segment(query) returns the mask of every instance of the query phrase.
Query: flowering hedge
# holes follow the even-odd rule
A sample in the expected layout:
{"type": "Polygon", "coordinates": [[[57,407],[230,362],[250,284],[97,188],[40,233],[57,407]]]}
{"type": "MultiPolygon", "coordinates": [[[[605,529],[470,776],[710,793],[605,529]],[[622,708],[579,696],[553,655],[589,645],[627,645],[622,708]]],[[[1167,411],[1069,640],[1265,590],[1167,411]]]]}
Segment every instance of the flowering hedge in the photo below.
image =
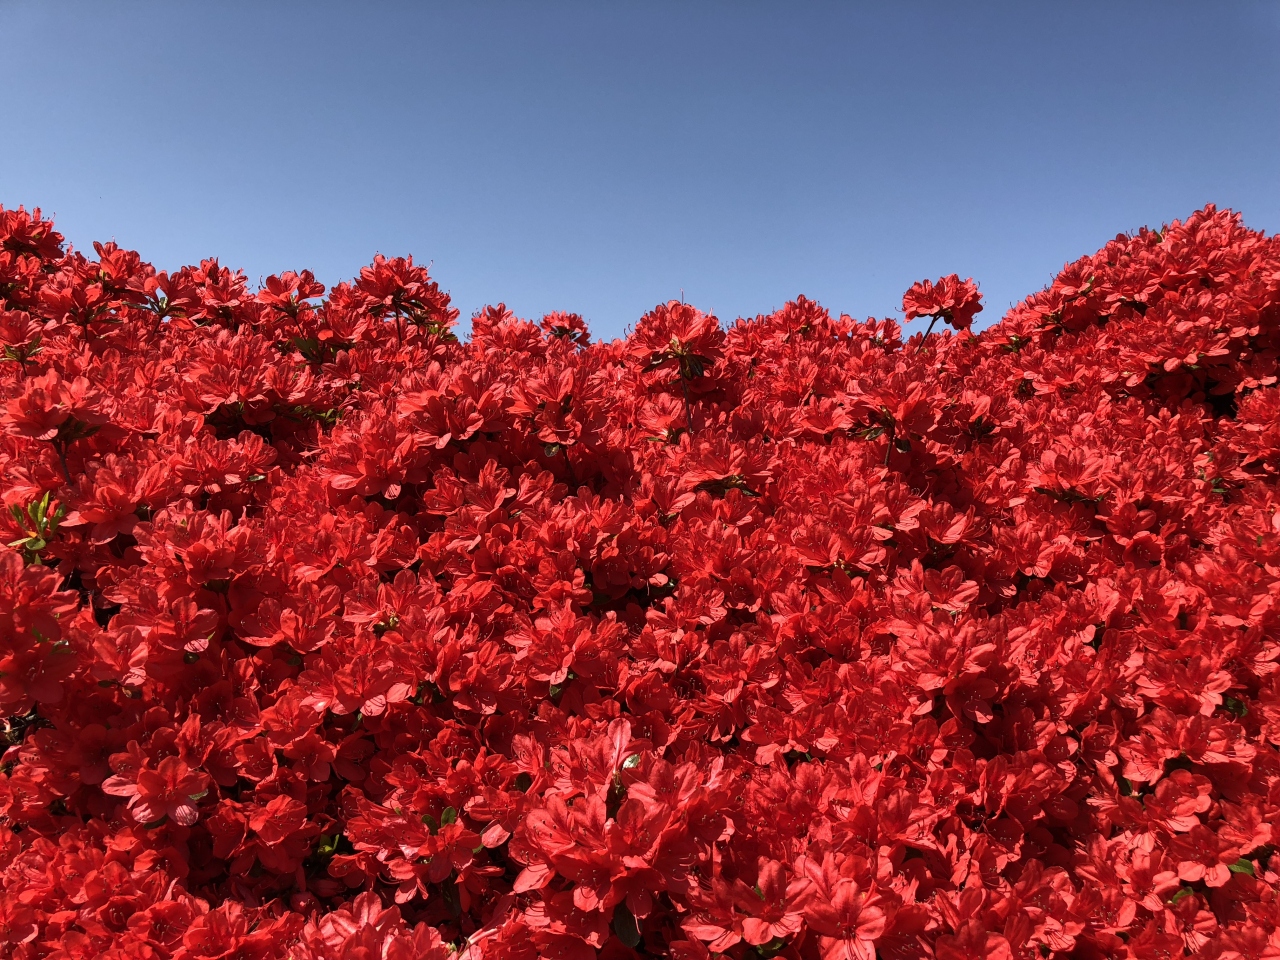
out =
{"type": "Polygon", "coordinates": [[[974,337],[977,288],[955,276],[914,286],[903,300],[911,338],[892,320],[855,322],[806,299],[729,327],[681,302],[656,306],[625,341],[591,342],[580,316],[552,313],[535,324],[487,307],[459,341],[449,298],[412,259],[381,259],[327,293],[308,272],[271,277],[258,291],[213,259],[169,275],[110,243],[73,253],[38,211],[0,209],[0,716],[7,717],[0,780],[0,954],[17,958],[506,958],[668,955],[684,958],[1280,957],[1280,513],[1280,244],[1210,206],[1181,223],[1114,239],[974,337]]]}

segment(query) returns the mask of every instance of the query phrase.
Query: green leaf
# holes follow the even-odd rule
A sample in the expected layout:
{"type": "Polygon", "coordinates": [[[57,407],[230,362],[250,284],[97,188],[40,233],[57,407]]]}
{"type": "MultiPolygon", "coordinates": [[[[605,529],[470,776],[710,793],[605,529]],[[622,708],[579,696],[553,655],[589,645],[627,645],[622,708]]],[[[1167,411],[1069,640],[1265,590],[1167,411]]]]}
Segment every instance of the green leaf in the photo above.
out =
{"type": "Polygon", "coordinates": [[[1252,876],[1256,875],[1253,862],[1246,858],[1242,857],[1235,863],[1228,866],[1229,871],[1235,873],[1243,873],[1252,876]]]}
{"type": "Polygon", "coordinates": [[[615,933],[623,944],[629,948],[635,949],[641,942],[641,933],[636,920],[625,904],[618,904],[614,909],[613,928],[615,933]]]}
{"type": "Polygon", "coordinates": [[[441,826],[451,824],[457,821],[458,817],[458,811],[452,806],[447,806],[441,814],[441,826]]]}
{"type": "Polygon", "coordinates": [[[761,957],[768,958],[774,957],[784,949],[787,945],[787,941],[781,938],[776,937],[767,943],[756,947],[756,951],[761,957]]]}

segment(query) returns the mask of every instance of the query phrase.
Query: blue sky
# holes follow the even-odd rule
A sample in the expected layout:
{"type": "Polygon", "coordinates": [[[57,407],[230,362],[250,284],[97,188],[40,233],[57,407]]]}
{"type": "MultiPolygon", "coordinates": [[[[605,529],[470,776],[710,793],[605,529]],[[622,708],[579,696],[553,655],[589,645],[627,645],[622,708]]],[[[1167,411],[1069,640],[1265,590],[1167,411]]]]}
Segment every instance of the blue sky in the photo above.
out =
{"type": "Polygon", "coordinates": [[[111,237],[167,270],[212,254],[256,279],[287,269],[310,268],[327,284],[351,277],[378,252],[425,261],[464,314],[499,300],[529,318],[556,308],[581,312],[597,336],[617,336],[657,302],[681,296],[724,319],[770,311],[801,292],[853,316],[894,316],[911,282],[954,272],[979,280],[988,303],[983,322],[1047,282],[1064,262],[1096,249],[1115,234],[1185,216],[1208,201],[1238,209],[1255,229],[1280,230],[1280,3],[661,3],[90,3],[5,0],[0,12],[0,204],[42,206],[77,248],[111,237]]]}

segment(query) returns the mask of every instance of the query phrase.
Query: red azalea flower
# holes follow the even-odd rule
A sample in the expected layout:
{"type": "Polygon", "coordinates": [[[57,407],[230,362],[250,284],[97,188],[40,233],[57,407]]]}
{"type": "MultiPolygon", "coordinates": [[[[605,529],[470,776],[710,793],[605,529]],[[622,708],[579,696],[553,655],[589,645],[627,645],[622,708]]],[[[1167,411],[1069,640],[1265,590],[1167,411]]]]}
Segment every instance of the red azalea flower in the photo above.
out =
{"type": "Polygon", "coordinates": [[[798,933],[806,916],[804,910],[812,885],[806,878],[794,878],[789,880],[782,865],[775,861],[762,861],[755,891],[761,902],[757,903],[745,896],[742,906],[754,915],[742,920],[743,938],[747,943],[758,946],[776,940],[784,940],[798,933]]]}
{"type": "Polygon", "coordinates": [[[940,318],[959,331],[969,330],[975,315],[982,310],[981,295],[971,278],[961,281],[955,273],[934,282],[926,280],[915,283],[904,295],[902,306],[907,321],[926,316],[936,319],[940,318]]]}
{"type": "Polygon", "coordinates": [[[874,960],[876,953],[875,943],[888,929],[894,914],[892,901],[882,896],[873,888],[864,891],[854,880],[842,879],[827,891],[817,893],[805,910],[805,917],[811,927],[821,935],[820,939],[822,954],[825,960],[874,960]]]}
{"type": "Polygon", "coordinates": [[[102,790],[109,794],[129,798],[128,806],[135,820],[141,823],[153,823],[166,817],[183,826],[191,826],[198,818],[197,802],[206,795],[210,779],[207,774],[192,770],[177,757],[166,757],[153,769],[146,766],[110,777],[102,783],[102,790]]]}
{"type": "Polygon", "coordinates": [[[700,377],[720,356],[724,335],[716,318],[680,301],[671,301],[656,307],[641,320],[629,342],[629,352],[647,371],[676,367],[681,378],[688,380],[700,377]]]}
{"type": "Polygon", "coordinates": [[[72,417],[70,391],[54,369],[41,376],[32,378],[26,382],[22,394],[7,403],[7,425],[9,433],[41,440],[48,440],[54,438],[63,424],[72,417]]]}

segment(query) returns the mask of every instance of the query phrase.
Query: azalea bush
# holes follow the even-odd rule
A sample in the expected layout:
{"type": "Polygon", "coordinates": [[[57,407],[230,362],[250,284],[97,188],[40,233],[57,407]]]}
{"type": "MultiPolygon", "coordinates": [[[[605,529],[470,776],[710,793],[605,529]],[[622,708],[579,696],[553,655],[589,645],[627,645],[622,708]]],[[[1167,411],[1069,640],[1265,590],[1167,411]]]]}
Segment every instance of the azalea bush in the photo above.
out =
{"type": "Polygon", "coordinates": [[[912,335],[892,319],[855,322],[804,298],[731,326],[678,301],[655,307],[627,339],[593,343],[581,316],[554,312],[535,323],[491,306],[458,331],[458,311],[422,265],[383,257],[327,292],[308,272],[269,277],[258,290],[214,259],[167,274],[111,243],[74,253],[38,210],[0,210],[0,716],[0,955],[28,958],[459,960],[660,956],[683,958],[1274,958],[1280,956],[1280,525],[1280,244],[1210,206],[1181,222],[1109,241],[976,336],[977,286],[956,276],[914,285],[901,304],[912,335]]]}

